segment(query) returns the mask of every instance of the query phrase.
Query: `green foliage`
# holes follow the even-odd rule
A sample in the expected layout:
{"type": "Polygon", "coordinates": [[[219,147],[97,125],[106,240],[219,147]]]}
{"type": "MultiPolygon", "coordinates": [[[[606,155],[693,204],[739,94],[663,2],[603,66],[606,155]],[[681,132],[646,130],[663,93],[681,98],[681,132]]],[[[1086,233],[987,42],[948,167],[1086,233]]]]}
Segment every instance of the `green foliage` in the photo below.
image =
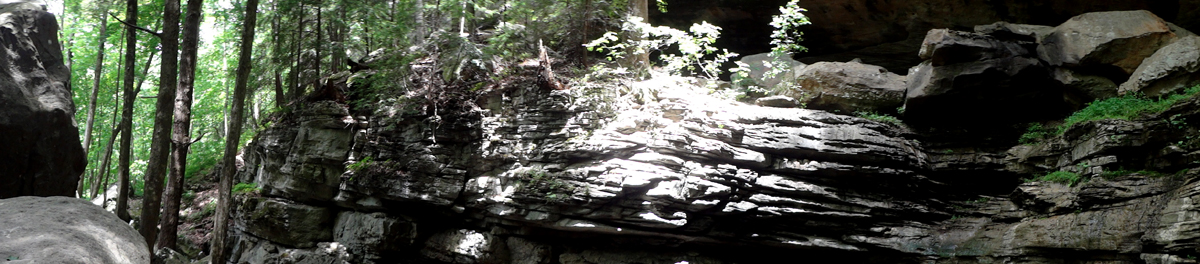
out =
{"type": "Polygon", "coordinates": [[[890,115],[884,114],[880,114],[873,111],[856,111],[855,114],[856,116],[875,121],[894,124],[900,124],[903,122],[895,117],[890,115]]]}
{"type": "Polygon", "coordinates": [[[1038,181],[1053,182],[1057,183],[1066,184],[1069,186],[1073,186],[1082,180],[1081,176],[1077,173],[1062,171],[1056,171],[1043,176],[1039,178],[1035,178],[1034,181],[1038,181]]]}
{"type": "Polygon", "coordinates": [[[252,183],[236,183],[232,189],[232,193],[237,194],[244,194],[259,193],[262,189],[256,185],[258,184],[252,183]]]}
{"type": "MultiPolygon", "coordinates": [[[[1141,94],[1134,93],[1092,102],[1086,107],[1074,113],[1065,119],[1063,123],[1055,128],[1044,127],[1040,124],[1030,124],[1026,132],[1018,139],[1021,144],[1033,144],[1053,135],[1062,135],[1068,129],[1076,124],[1099,120],[1112,119],[1131,120],[1145,114],[1156,114],[1165,111],[1178,102],[1193,97],[1200,92],[1200,85],[1186,89],[1182,94],[1173,94],[1158,98],[1149,98],[1141,94]]],[[[1187,126],[1186,119],[1173,116],[1167,119],[1174,128],[1182,128],[1187,126]]]]}
{"type": "Polygon", "coordinates": [[[526,182],[522,189],[523,192],[531,194],[540,193],[544,195],[542,198],[548,203],[559,203],[568,201],[579,188],[557,177],[548,174],[544,171],[540,170],[529,170],[523,177],[526,182]]]}
{"type": "Polygon", "coordinates": [[[1062,134],[1068,128],[1076,124],[1095,120],[1112,119],[1119,119],[1128,120],[1133,119],[1143,114],[1151,114],[1160,113],[1168,109],[1177,102],[1185,99],[1190,98],[1200,92],[1200,86],[1195,86],[1185,90],[1183,94],[1173,94],[1157,99],[1148,98],[1141,94],[1128,94],[1123,96],[1100,100],[1091,103],[1085,108],[1073,114],[1065,120],[1063,125],[1057,130],[1057,134],[1062,134]]]}
{"type": "Polygon", "coordinates": [[[1019,139],[1019,143],[1024,144],[1034,144],[1044,139],[1054,133],[1040,123],[1030,123],[1026,129],[1026,133],[1022,134],[1019,139]]]}
{"type": "MultiPolygon", "coordinates": [[[[786,65],[782,59],[791,57],[794,53],[807,51],[807,48],[798,44],[802,39],[803,33],[799,30],[801,26],[812,24],[807,17],[802,13],[808,10],[798,7],[798,0],[792,0],[780,9],[781,14],[773,16],[770,24],[774,29],[771,34],[772,56],[776,65],[786,65]]],[[[771,78],[789,70],[784,67],[772,67],[771,71],[767,72],[766,77],[771,78]]]]}
{"type": "Polygon", "coordinates": [[[374,162],[372,157],[368,156],[367,156],[358,161],[355,162],[347,166],[347,170],[351,171],[356,173],[366,168],[372,164],[374,162]]]}
{"type": "Polygon", "coordinates": [[[720,35],[721,28],[705,22],[692,25],[687,32],[664,26],[652,26],[638,17],[630,16],[622,26],[623,31],[640,36],[640,39],[621,38],[617,32],[607,32],[603,36],[583,45],[590,51],[606,52],[608,60],[620,60],[629,56],[648,53],[654,50],[665,50],[671,47],[677,47],[678,54],[665,53],[660,56],[664,63],[663,68],[674,74],[681,74],[695,72],[706,78],[717,79],[723,70],[719,67],[731,58],[739,55],[724,49],[717,49],[714,44],[720,35]]]}
{"type": "Polygon", "coordinates": [[[974,200],[970,200],[966,202],[968,203],[975,204],[979,204],[986,203],[990,201],[990,197],[981,197],[979,198],[974,200]]]}

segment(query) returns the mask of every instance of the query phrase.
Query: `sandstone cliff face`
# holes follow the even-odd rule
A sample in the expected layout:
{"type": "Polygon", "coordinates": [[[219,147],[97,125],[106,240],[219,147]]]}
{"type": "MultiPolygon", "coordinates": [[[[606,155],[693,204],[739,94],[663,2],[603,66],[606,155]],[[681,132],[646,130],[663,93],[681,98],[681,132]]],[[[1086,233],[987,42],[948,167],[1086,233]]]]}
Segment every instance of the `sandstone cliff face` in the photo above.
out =
{"type": "MultiPolygon", "coordinates": [[[[943,31],[925,39],[925,63],[906,77],[905,119],[918,123],[912,127],[816,110],[748,105],[712,96],[701,80],[662,77],[609,89],[576,85],[570,90],[542,90],[531,80],[512,82],[481,92],[477,100],[444,107],[435,115],[420,115],[386,105],[369,115],[354,115],[343,105],[327,101],[309,102],[257,136],[245,150],[241,181],[259,183],[262,192],[240,197],[233,257],[240,263],[766,263],[784,260],[808,263],[1195,263],[1199,216],[1195,189],[1200,187],[1198,127],[1187,122],[1200,117],[1200,99],[1188,99],[1163,112],[1131,120],[1108,120],[1083,123],[1034,145],[1017,144],[1017,134],[990,130],[1054,116],[1040,111],[995,109],[1037,103],[1046,109],[1070,108],[1065,98],[1084,85],[1074,80],[1103,77],[1070,72],[1115,61],[1084,61],[1077,65],[1055,66],[1039,58],[1039,47],[1050,29],[1023,25],[997,24],[972,33],[943,31]],[[1056,171],[1073,172],[1088,180],[1070,184],[1024,180],[1056,171]],[[992,126],[936,121],[973,115],[988,116],[992,126]]],[[[1115,96],[1117,80],[1110,80],[1093,97],[1115,96]]],[[[880,73],[881,82],[896,77],[880,73]]]]}
{"type": "Polygon", "coordinates": [[[73,120],[75,108],[69,88],[69,71],[63,63],[63,56],[57,36],[57,23],[54,16],[39,6],[24,2],[0,5],[0,43],[4,43],[0,48],[0,75],[0,157],[0,198],[30,195],[43,196],[73,196],[77,187],[76,183],[85,166],[84,154],[80,143],[78,130],[73,120]]]}

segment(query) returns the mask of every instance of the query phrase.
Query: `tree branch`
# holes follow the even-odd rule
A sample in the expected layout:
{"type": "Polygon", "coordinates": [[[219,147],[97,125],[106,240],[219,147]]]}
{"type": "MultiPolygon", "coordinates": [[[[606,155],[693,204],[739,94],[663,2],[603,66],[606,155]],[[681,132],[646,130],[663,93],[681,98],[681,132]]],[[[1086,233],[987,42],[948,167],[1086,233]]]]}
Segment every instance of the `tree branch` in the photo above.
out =
{"type": "Polygon", "coordinates": [[[116,20],[129,27],[143,31],[156,37],[162,38],[161,37],[161,33],[145,28],[137,26],[129,23],[117,17],[111,13],[109,13],[110,16],[116,20]]]}
{"type": "Polygon", "coordinates": [[[189,147],[190,145],[200,141],[202,140],[204,136],[208,134],[207,130],[206,132],[202,132],[197,138],[193,140],[189,143],[188,142],[189,147]]]}

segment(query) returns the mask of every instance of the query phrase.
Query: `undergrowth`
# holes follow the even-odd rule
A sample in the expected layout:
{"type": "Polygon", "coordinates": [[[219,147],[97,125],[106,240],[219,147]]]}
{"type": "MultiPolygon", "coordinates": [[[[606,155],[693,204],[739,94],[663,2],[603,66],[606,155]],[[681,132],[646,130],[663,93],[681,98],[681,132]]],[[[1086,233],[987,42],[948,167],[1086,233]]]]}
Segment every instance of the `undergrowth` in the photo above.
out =
{"type": "Polygon", "coordinates": [[[903,122],[896,117],[889,115],[885,114],[881,114],[873,111],[856,111],[855,115],[859,117],[875,121],[894,124],[900,124],[903,122]]]}
{"type": "Polygon", "coordinates": [[[1053,182],[1058,183],[1065,184],[1069,186],[1073,186],[1081,181],[1082,177],[1077,173],[1062,171],[1056,171],[1043,176],[1027,180],[1025,182],[1034,182],[1038,181],[1053,182]]]}
{"type": "Polygon", "coordinates": [[[1044,127],[1040,124],[1032,124],[1028,127],[1027,132],[1020,137],[1020,142],[1024,144],[1030,144],[1050,136],[1063,134],[1071,127],[1077,124],[1098,120],[1114,119],[1131,120],[1145,114],[1156,114],[1167,110],[1176,103],[1194,96],[1200,92],[1200,85],[1186,89],[1182,94],[1173,94],[1159,98],[1151,98],[1139,93],[1133,93],[1122,96],[1099,100],[1089,103],[1087,107],[1076,112],[1065,119],[1061,125],[1053,128],[1044,127]]]}

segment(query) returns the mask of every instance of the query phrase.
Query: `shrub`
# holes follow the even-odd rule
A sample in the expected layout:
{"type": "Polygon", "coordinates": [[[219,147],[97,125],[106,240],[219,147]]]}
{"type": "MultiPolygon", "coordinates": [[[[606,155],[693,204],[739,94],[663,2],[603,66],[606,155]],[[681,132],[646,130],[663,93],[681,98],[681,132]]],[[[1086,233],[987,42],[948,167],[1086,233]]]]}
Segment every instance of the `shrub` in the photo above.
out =
{"type": "Polygon", "coordinates": [[[880,122],[896,124],[900,124],[903,122],[895,117],[890,115],[884,114],[880,114],[873,111],[856,111],[855,115],[863,118],[880,122]]]}
{"type": "MultiPolygon", "coordinates": [[[[1123,96],[1094,101],[1065,119],[1063,123],[1055,128],[1050,128],[1043,127],[1039,124],[1031,124],[1026,133],[1021,136],[1019,140],[1021,144],[1032,144],[1051,135],[1061,135],[1073,125],[1097,120],[1114,119],[1129,120],[1134,119],[1144,114],[1156,114],[1167,110],[1177,102],[1193,97],[1200,92],[1200,85],[1186,89],[1182,94],[1173,94],[1155,99],[1136,93],[1127,94],[1123,96]],[[1053,134],[1049,133],[1053,129],[1053,134]]],[[[1173,116],[1170,121],[1177,126],[1185,124],[1183,120],[1176,120],[1173,116]]]]}
{"type": "Polygon", "coordinates": [[[1027,128],[1025,133],[1021,135],[1019,139],[1019,143],[1024,144],[1033,144],[1044,139],[1050,135],[1051,135],[1052,131],[1051,131],[1040,123],[1031,123],[1027,128]]]}
{"type": "Polygon", "coordinates": [[[1141,94],[1129,94],[1122,96],[1092,102],[1085,108],[1071,115],[1065,120],[1063,125],[1058,127],[1057,134],[1062,134],[1067,129],[1073,125],[1080,123],[1096,120],[1111,119],[1119,119],[1128,120],[1133,119],[1143,114],[1153,114],[1160,113],[1168,109],[1174,104],[1182,100],[1190,98],[1200,92],[1200,85],[1185,90],[1183,94],[1173,94],[1157,99],[1148,98],[1141,94]]]}
{"type": "Polygon", "coordinates": [[[606,52],[608,60],[619,60],[628,56],[647,53],[653,50],[661,50],[674,46],[678,47],[679,54],[662,54],[660,58],[665,62],[664,68],[674,74],[681,74],[685,72],[696,72],[709,79],[716,79],[722,72],[721,65],[737,54],[724,49],[719,50],[713,45],[720,35],[721,28],[705,22],[692,25],[688,32],[664,26],[655,27],[643,22],[642,18],[631,16],[622,25],[623,31],[641,35],[641,40],[621,39],[617,32],[608,32],[601,37],[583,45],[590,51],[606,52]]]}
{"type": "Polygon", "coordinates": [[[254,183],[238,183],[232,187],[232,192],[236,194],[241,194],[256,193],[262,190],[254,183]]]}
{"type": "Polygon", "coordinates": [[[1054,182],[1063,184],[1067,184],[1068,186],[1072,186],[1081,181],[1081,176],[1077,173],[1062,171],[1057,171],[1043,176],[1037,179],[1039,181],[1054,182]]]}

